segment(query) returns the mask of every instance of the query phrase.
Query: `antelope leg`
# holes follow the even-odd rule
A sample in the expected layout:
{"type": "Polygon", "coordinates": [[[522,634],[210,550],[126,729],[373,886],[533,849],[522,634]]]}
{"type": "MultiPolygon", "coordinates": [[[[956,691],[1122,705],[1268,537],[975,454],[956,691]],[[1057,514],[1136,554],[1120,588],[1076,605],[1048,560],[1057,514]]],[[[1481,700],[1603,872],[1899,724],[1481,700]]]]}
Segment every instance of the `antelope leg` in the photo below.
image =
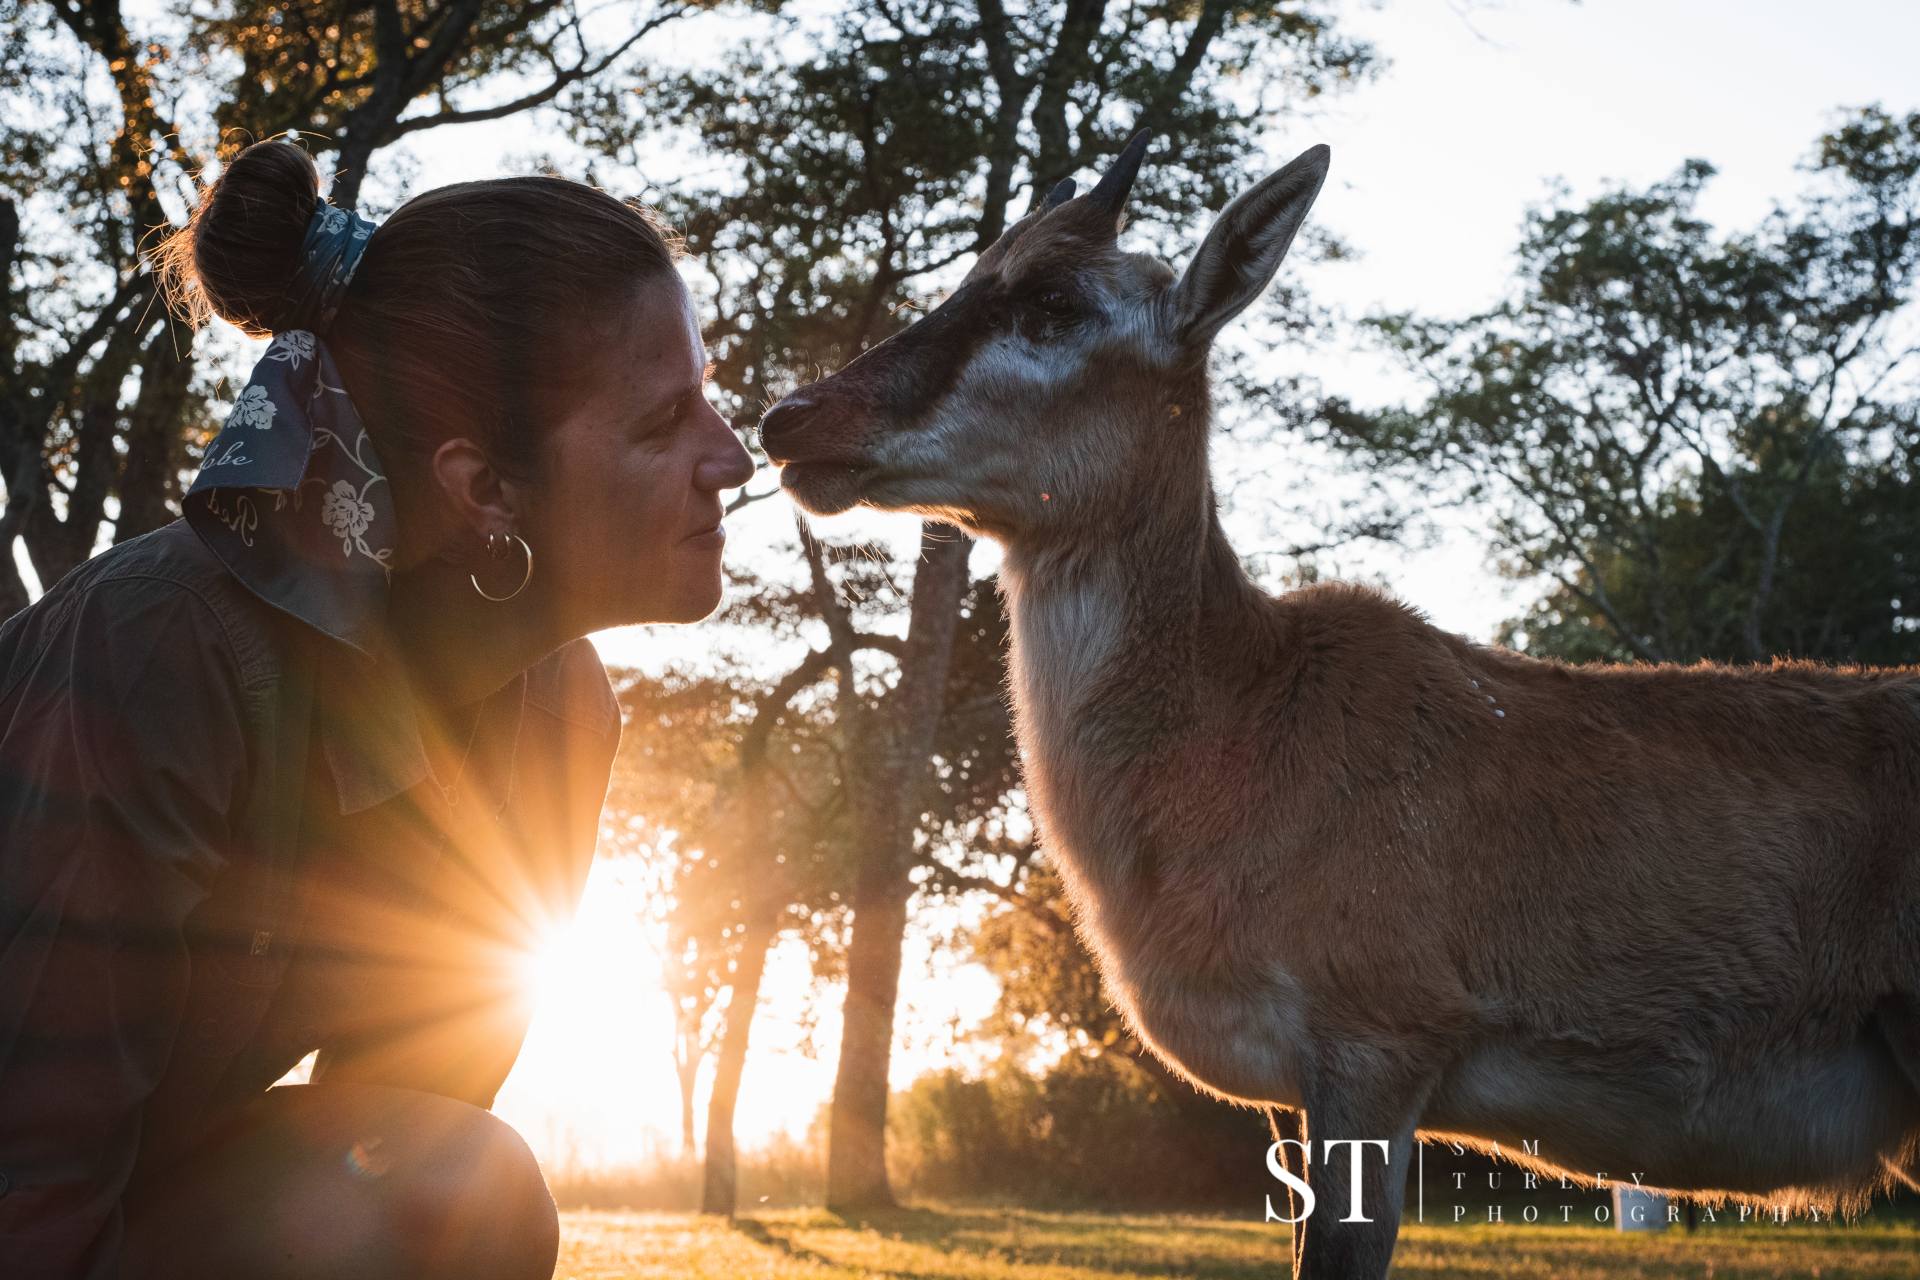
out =
{"type": "Polygon", "coordinates": [[[1404,1095],[1393,1101],[1360,1096],[1350,1084],[1323,1097],[1306,1097],[1306,1132],[1312,1144],[1306,1183],[1314,1191],[1315,1209],[1306,1220],[1296,1263],[1296,1280],[1385,1280],[1395,1244],[1418,1111],[1407,1106],[1404,1095]]]}

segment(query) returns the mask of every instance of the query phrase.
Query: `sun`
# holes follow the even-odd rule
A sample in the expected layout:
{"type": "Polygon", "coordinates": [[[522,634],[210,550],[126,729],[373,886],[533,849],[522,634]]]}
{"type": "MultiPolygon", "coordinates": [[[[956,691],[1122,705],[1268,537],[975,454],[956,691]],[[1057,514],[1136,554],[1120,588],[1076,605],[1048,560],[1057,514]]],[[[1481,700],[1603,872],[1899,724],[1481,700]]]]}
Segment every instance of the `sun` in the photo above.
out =
{"type": "Polygon", "coordinates": [[[521,962],[519,978],[524,994],[531,1001],[536,1015],[572,1024],[599,997],[595,994],[607,974],[595,972],[591,943],[574,925],[558,925],[543,930],[521,962]]]}
{"type": "MultiPolygon", "coordinates": [[[[661,960],[665,945],[641,875],[625,874],[619,859],[596,860],[574,919],[535,930],[513,960],[515,981],[533,1008],[532,1023],[515,1068],[500,1092],[494,1110],[522,1133],[551,1172],[598,1165],[641,1165],[678,1155],[681,1149],[680,1083],[676,1073],[674,1005],[664,987],[661,960]]],[[[831,1094],[836,1062],[817,1047],[839,1043],[838,999],[820,1000],[809,950],[799,939],[783,939],[769,954],[735,1118],[736,1139],[747,1152],[778,1137],[804,1139],[831,1094]]],[[[897,1088],[921,1071],[955,1064],[947,1034],[955,1012],[970,1026],[991,1010],[999,988],[982,969],[935,964],[927,939],[910,939],[904,968],[910,976],[903,987],[903,1035],[894,1055],[897,1088]]],[[[695,1126],[704,1130],[711,1061],[702,1071],[695,1103],[695,1126]]]]}
{"type": "Polygon", "coordinates": [[[676,1145],[678,1125],[677,1087],[671,1052],[673,1036],[672,1008],[661,982],[658,942],[648,932],[649,900],[615,858],[595,862],[579,907],[570,920],[546,922],[533,929],[512,960],[512,979],[532,1009],[532,1020],[515,1067],[498,1094],[494,1110],[521,1132],[553,1170],[572,1164],[641,1163],[676,1145]]]}

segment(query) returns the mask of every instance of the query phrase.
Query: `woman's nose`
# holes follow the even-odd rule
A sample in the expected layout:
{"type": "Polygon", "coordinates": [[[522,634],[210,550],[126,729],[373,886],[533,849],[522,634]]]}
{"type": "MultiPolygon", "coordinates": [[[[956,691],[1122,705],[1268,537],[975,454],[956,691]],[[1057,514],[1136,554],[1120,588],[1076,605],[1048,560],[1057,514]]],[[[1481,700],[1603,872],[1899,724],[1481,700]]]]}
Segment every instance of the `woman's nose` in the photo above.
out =
{"type": "Polygon", "coordinates": [[[707,425],[713,439],[709,452],[696,466],[695,483],[699,488],[715,492],[740,487],[748,482],[755,470],[753,461],[737,434],[717,412],[707,405],[706,411],[710,420],[707,425]]]}

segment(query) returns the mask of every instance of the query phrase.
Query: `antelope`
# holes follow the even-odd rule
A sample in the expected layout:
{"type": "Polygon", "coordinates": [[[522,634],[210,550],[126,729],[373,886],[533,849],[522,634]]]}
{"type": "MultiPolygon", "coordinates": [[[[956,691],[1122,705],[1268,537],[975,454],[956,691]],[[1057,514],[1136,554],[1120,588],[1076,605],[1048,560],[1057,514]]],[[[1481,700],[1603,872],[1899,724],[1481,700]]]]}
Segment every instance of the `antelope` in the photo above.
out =
{"type": "Polygon", "coordinates": [[[1208,352],[1215,335],[1269,284],[1324,183],[1330,152],[1316,146],[1244,192],[1221,213],[1183,273],[1117,246],[1125,202],[1147,145],[1141,134],[1084,196],[1066,182],[990,246],[938,309],[767,412],[761,438],[792,499],[816,516],[864,505],[946,521],[999,542],[1011,626],[1010,685],[1033,814],[1112,997],[1151,1050],[1203,1091],[1305,1116],[1304,1184],[1321,1203],[1295,1236],[1295,1274],[1321,1280],[1385,1275],[1417,1137],[1493,1145],[1537,1170],[1582,1181],[1637,1174],[1646,1187],[1780,1208],[1858,1209],[1920,1160],[1920,669],[1560,664],[1466,641],[1371,589],[1328,583],[1272,597],[1252,582],[1221,529],[1210,473],[1208,352]]]}

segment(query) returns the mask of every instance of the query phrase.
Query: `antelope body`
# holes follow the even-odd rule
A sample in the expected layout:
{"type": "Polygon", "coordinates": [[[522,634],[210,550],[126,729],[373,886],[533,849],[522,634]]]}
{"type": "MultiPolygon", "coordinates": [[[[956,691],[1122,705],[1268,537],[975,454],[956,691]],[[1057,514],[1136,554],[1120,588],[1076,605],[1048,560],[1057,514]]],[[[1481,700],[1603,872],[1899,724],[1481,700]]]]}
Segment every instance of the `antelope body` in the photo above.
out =
{"type": "Polygon", "coordinates": [[[1786,1205],[1855,1206],[1920,1161],[1920,673],[1811,667],[1571,667],[1465,642],[1373,591],[1335,584],[1269,597],[1246,576],[1217,522],[1208,465],[1206,352],[1215,333],[1268,284],[1325,178],[1327,150],[1313,149],[1230,204],[1184,274],[1116,247],[1122,205],[1145,146],[1143,135],[1086,196],[1064,185],[985,253],[955,295],[915,325],[771,410],[762,437],[792,496],[818,514],[864,503],[948,520],[1002,542],[1016,722],[1033,809],[1112,994],[1146,1044],[1200,1087],[1232,1100],[1304,1110],[1319,1210],[1305,1222],[1295,1265],[1304,1277],[1385,1275],[1415,1133],[1499,1144],[1551,1172],[1786,1205]],[[1368,1221],[1345,1221],[1348,1186],[1360,1186],[1368,1221]],[[1332,1146],[1323,1140],[1386,1139],[1387,1147],[1332,1146]]]}

